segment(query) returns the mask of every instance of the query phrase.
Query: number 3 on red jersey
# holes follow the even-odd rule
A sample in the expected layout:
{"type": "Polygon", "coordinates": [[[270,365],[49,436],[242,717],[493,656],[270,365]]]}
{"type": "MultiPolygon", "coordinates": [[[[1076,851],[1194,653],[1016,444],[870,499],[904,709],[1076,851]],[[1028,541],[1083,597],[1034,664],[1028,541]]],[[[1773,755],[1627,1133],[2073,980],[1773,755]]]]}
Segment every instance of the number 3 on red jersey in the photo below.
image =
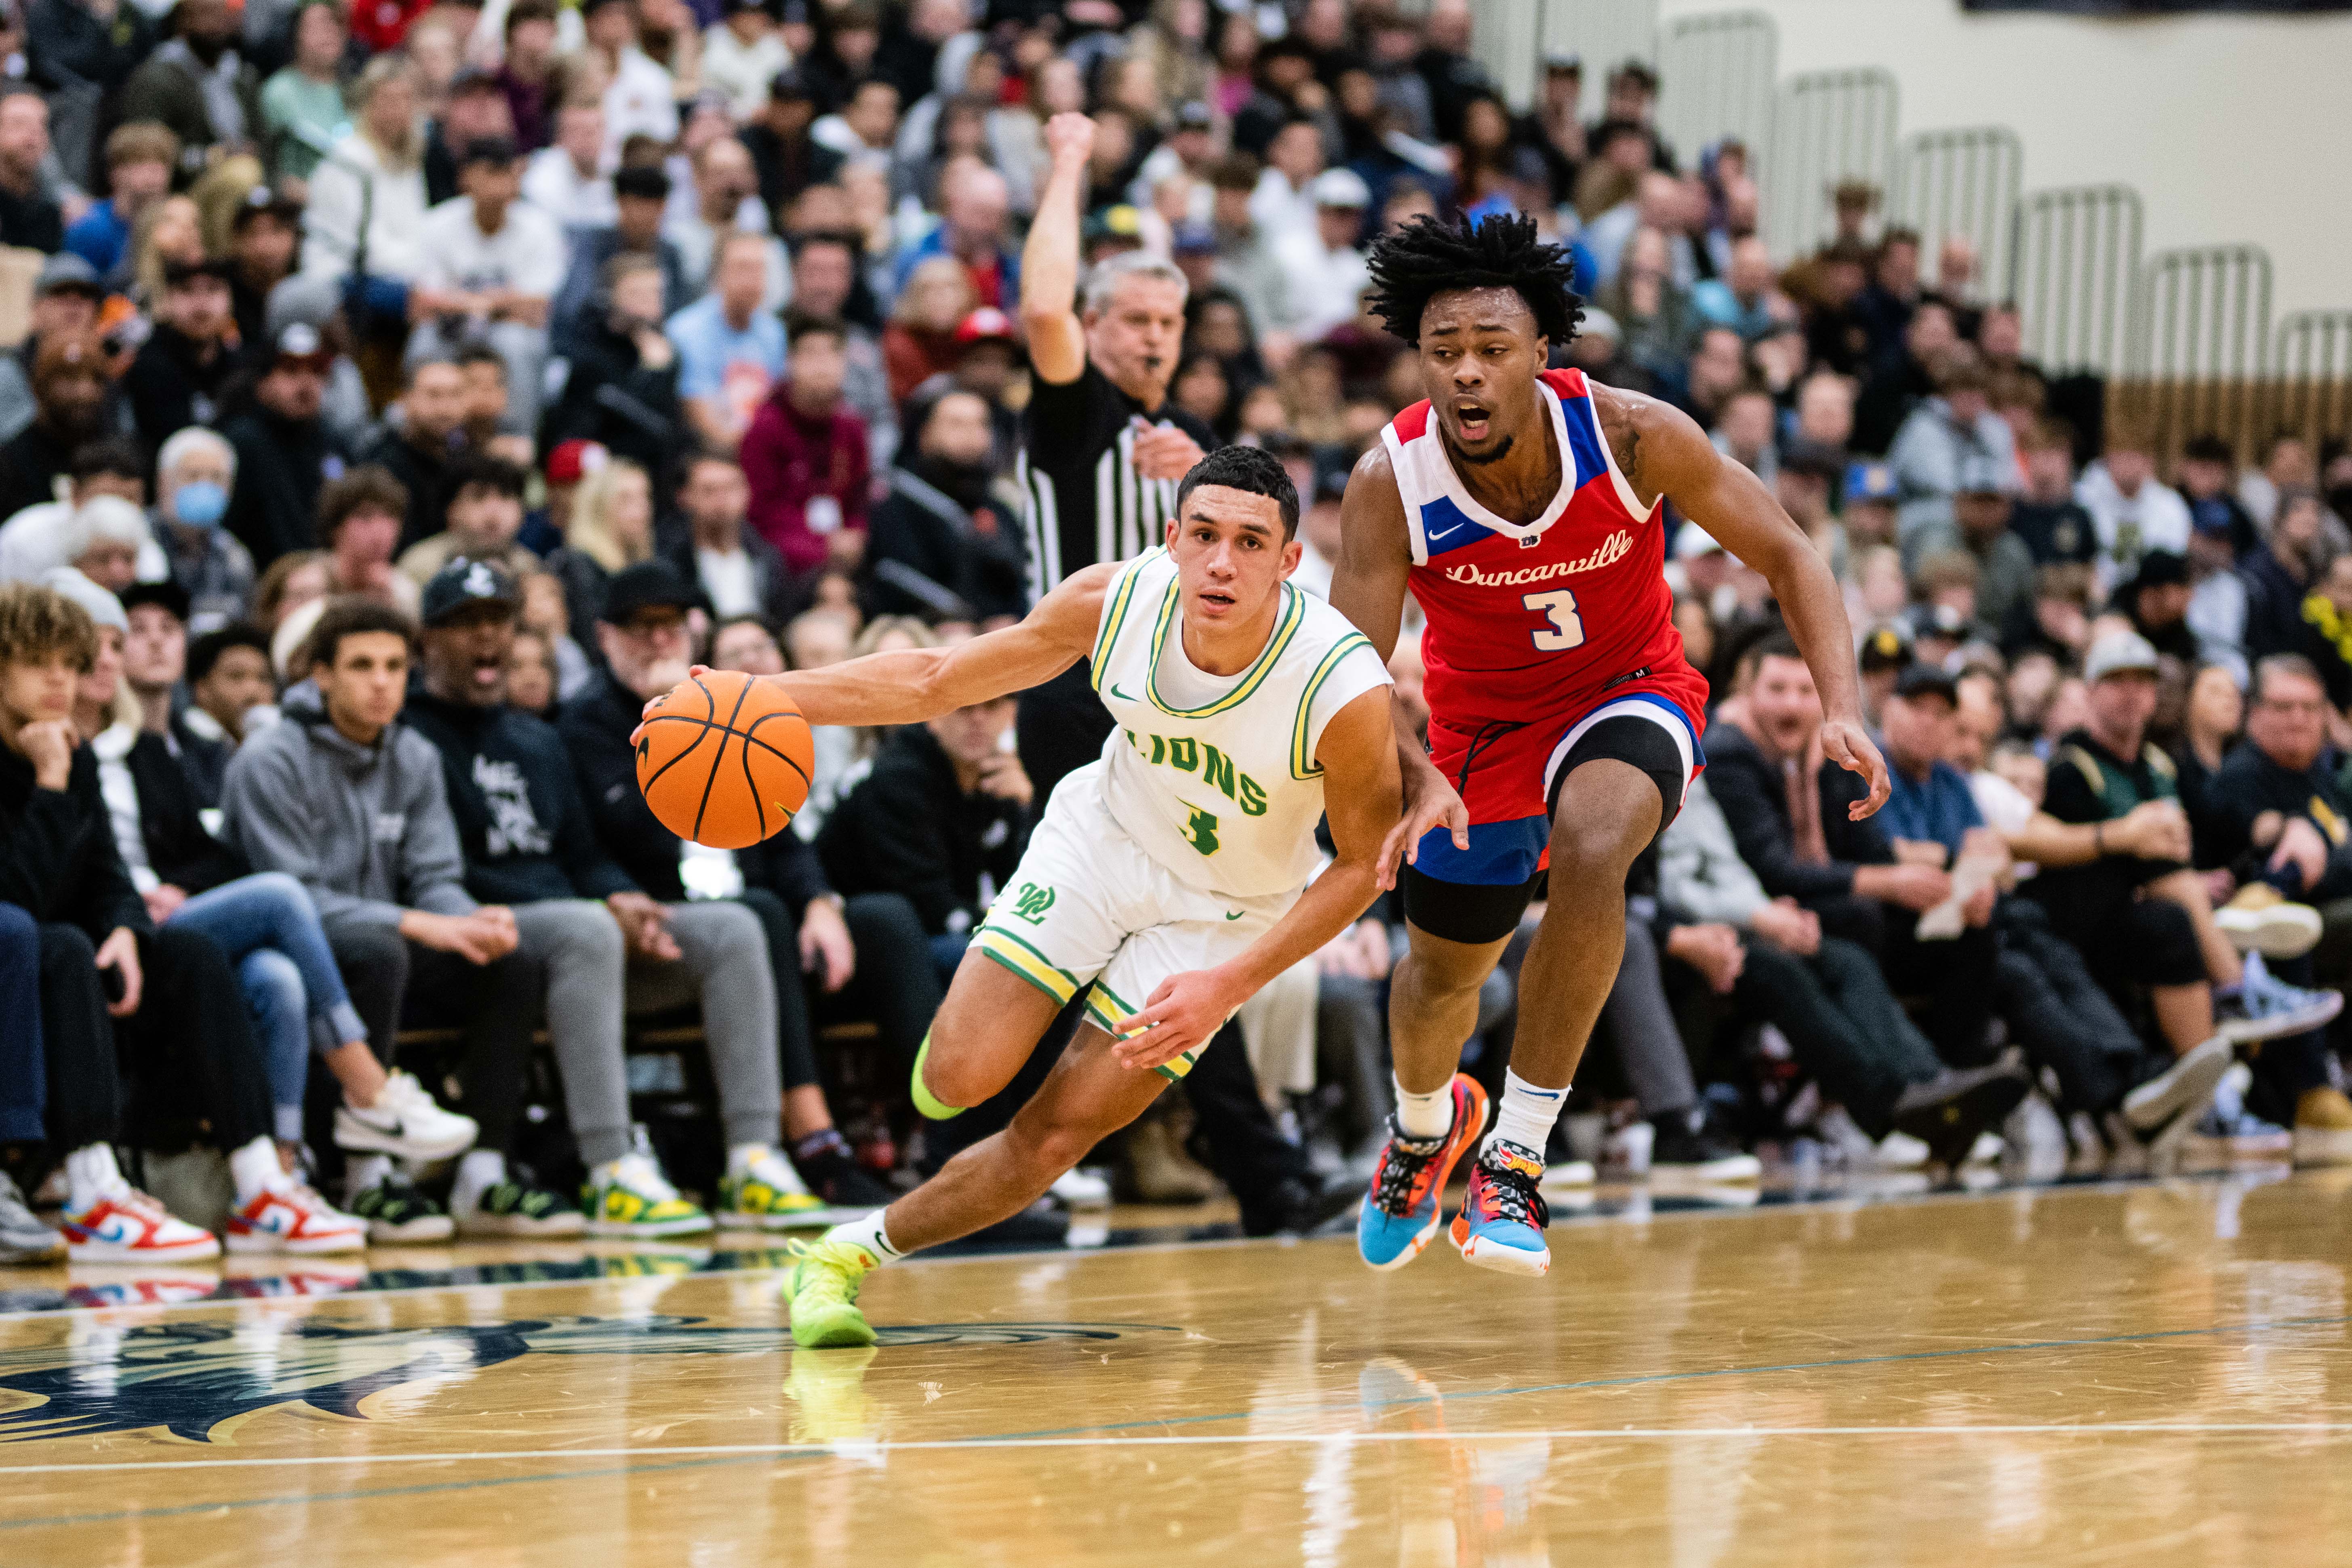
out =
{"type": "Polygon", "coordinates": [[[1525,595],[1522,601],[1524,608],[1540,613],[1547,617],[1548,625],[1534,630],[1531,635],[1534,646],[1538,651],[1554,652],[1573,648],[1584,643],[1585,635],[1573,593],[1566,590],[1525,595]]]}

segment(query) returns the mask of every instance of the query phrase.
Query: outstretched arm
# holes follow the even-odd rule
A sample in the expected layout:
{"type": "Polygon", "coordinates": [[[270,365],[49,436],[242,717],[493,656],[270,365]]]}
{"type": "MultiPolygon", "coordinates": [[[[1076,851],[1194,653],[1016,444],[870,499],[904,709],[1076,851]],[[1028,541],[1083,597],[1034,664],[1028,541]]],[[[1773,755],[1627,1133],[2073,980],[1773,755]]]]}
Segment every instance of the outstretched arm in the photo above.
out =
{"type": "MultiPolygon", "coordinates": [[[[1089,652],[1099,623],[1103,595],[1120,564],[1104,563],[1076,572],[1046,595],[1021,623],[948,647],[884,651],[820,668],[761,678],[793,699],[811,727],[829,725],[888,726],[919,722],[966,707],[1033,688],[1066,669],[1089,652]]],[[[667,694],[646,704],[648,718],[669,700],[667,694]]]]}
{"type": "MultiPolygon", "coordinates": [[[[1408,529],[1402,500],[1386,447],[1377,444],[1357,461],[1342,500],[1342,551],[1334,571],[1329,600],[1371,643],[1384,663],[1392,656],[1400,631],[1412,564],[1408,529]]],[[[1380,889],[1393,887],[1398,861],[1415,859],[1421,837],[1442,824],[1451,828],[1457,848],[1468,849],[1466,812],[1458,795],[1431,762],[1412,714],[1391,697],[1391,722],[1403,790],[1404,808],[1381,846],[1375,869],[1380,889]]]]}
{"type": "Polygon", "coordinates": [[[1046,382],[1063,385],[1075,381],[1084,373],[1087,350],[1076,309],[1081,255],[1081,210],[1095,134],[1094,122],[1082,113],[1067,112],[1053,116],[1044,130],[1052,164],[1022,257],[1020,312],[1034,371],[1046,382]]]}
{"type": "Polygon", "coordinates": [[[1767,577],[1792,635],[1811,670],[1823,709],[1822,744],[1826,757],[1865,779],[1869,794],[1849,808],[1853,820],[1874,814],[1889,797],[1891,784],[1886,767],[1863,724],[1853,637],[1837,583],[1812,543],[1749,470],[1715,449],[1696,424],[1680,411],[1651,399],[1618,393],[1625,436],[1610,433],[1621,456],[1630,445],[1633,461],[1622,465],[1638,491],[1646,496],[1664,495],[1736,557],[1767,577]]]}
{"type": "Polygon", "coordinates": [[[1275,978],[1334,941],[1362,915],[1381,886],[1379,869],[1383,845],[1399,815],[1400,787],[1386,687],[1360,693],[1328,720],[1317,748],[1317,762],[1324,769],[1326,811],[1338,856],[1286,914],[1243,952],[1216,968],[1173,975],[1156,988],[1140,1012],[1120,1022],[1121,1030],[1139,1030],[1115,1042],[1114,1054],[1122,1065],[1139,1070],[1158,1066],[1212,1039],[1227,1016],[1275,978]]]}

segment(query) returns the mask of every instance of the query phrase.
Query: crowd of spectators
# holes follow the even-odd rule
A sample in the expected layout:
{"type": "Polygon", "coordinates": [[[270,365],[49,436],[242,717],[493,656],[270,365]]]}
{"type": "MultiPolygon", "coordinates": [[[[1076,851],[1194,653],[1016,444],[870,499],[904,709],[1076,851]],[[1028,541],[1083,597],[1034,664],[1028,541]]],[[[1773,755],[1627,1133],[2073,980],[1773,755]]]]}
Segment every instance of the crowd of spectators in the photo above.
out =
{"type": "MultiPolygon", "coordinates": [[[[1851,823],[1852,779],[1821,762],[1819,701],[1760,577],[1667,510],[1676,624],[1715,692],[1706,777],[1634,879],[1627,960],[1560,1136],[1608,1171],[1752,1179],[1759,1152],[1957,1167],[2002,1138],[1938,1147],[1893,1133],[1906,1093],[2001,1063],[2036,1085],[2005,1141],[2082,1172],[2133,1170],[2183,1151],[2352,1164],[2338,992],[2352,966],[2352,451],[2284,432],[2247,468],[2215,437],[2166,454],[2081,379],[2046,376],[1968,243],[1879,222],[1874,189],[1840,186],[1833,241],[1795,256],[1766,245],[1748,149],[1667,145],[1648,66],[1614,66],[1587,121],[1583,61],[1548,58],[1532,107],[1515,113],[1470,55],[1467,0],[1399,12],[1376,0],[399,0],[37,1],[0,21],[21,70],[0,86],[0,245],[36,253],[26,336],[0,369],[0,1260],[53,1255],[52,1205],[75,1258],[199,1258],[229,1247],[318,1252],[450,1236],[675,1235],[804,1225],[871,1207],[943,1152],[913,1137],[902,1086],[948,976],[1042,807],[1013,749],[1010,700],[891,733],[820,731],[812,802],[788,835],[735,854],[679,842],[644,806],[627,741],[639,708],[698,661],[761,673],[968,637],[1021,616],[1040,585],[1024,484],[1024,243],[1048,180],[1047,117],[1090,114],[1079,263],[1147,251],[1189,284],[1171,404],[1217,438],[1274,450],[1305,497],[1303,585],[1328,586],[1349,467],[1420,389],[1417,362],[1362,309],[1366,245],[1416,215],[1522,210],[1574,253],[1585,312],[1554,362],[1683,407],[1771,489],[1843,583],[1870,709],[1896,776],[1887,810],[1851,823]],[[226,1217],[168,1214],[115,1153],[195,1146],[225,1155],[236,1197],[226,1217]],[[625,1054],[639,1025],[685,1016],[701,1045],[625,1054]]],[[[1399,917],[1385,905],[1244,1011],[1241,1047],[1101,1153],[1126,1196],[1192,1201],[1224,1181],[1252,1231],[1308,1228],[1356,1187],[1389,1115],[1384,1004],[1399,917]]],[[[1500,1081],[1515,1012],[1510,961],[1488,985],[1466,1070],[1500,1081]]],[[[1073,1173],[1029,1226],[1108,1190],[1073,1173]]],[[[1394,664],[1407,702],[1420,690],[1411,626],[1394,664]]]]}

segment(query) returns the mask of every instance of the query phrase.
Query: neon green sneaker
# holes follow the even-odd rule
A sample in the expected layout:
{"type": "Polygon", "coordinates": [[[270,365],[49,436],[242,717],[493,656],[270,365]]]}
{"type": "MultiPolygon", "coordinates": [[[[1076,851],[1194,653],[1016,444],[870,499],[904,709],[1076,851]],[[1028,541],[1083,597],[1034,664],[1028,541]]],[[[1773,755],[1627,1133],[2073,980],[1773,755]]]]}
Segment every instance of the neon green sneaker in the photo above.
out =
{"type": "Polygon", "coordinates": [[[582,1206],[586,1215],[585,1231],[593,1237],[659,1237],[704,1233],[714,1228],[709,1215],[672,1187],[650,1156],[635,1151],[592,1172],[583,1190],[582,1206]]]}
{"type": "Polygon", "coordinates": [[[865,1346],[876,1343],[876,1333],[856,1304],[863,1277],[879,1265],[870,1252],[849,1242],[835,1240],[829,1235],[814,1242],[795,1240],[787,1246],[797,1260],[786,1281],[793,1340],[803,1349],[865,1346]]]}
{"type": "Polygon", "coordinates": [[[774,1229],[809,1227],[833,1223],[845,1216],[835,1215],[823,1200],[809,1193],[789,1163],[772,1149],[762,1149],[739,1173],[731,1171],[719,1182],[718,1220],[722,1226],[774,1229]]]}

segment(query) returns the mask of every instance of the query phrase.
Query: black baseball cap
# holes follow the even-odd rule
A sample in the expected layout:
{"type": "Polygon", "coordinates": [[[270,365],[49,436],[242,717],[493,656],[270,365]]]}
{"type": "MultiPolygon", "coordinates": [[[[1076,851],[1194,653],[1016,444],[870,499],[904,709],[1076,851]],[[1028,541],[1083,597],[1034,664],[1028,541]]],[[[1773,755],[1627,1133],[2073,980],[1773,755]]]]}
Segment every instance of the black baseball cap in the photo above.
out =
{"type": "Polygon", "coordinates": [[[510,136],[494,135],[474,139],[466,144],[459,160],[460,168],[486,163],[492,163],[503,168],[511,166],[520,155],[516,142],[510,136]]]}
{"type": "Polygon", "coordinates": [[[521,603],[520,594],[510,574],[497,563],[460,556],[452,559],[425,584],[420,596],[420,620],[425,627],[439,626],[462,610],[478,604],[492,604],[518,612],[521,603]]]}
{"type": "Polygon", "coordinates": [[[167,288],[179,286],[199,278],[210,278],[225,283],[230,282],[231,268],[227,258],[206,256],[199,260],[184,262],[179,261],[167,262],[164,270],[164,281],[167,288]]]}
{"type": "Polygon", "coordinates": [[[620,169],[614,176],[614,188],[616,197],[630,197],[667,202],[671,191],[671,181],[666,171],[658,165],[637,165],[620,169]]]}
{"type": "Polygon", "coordinates": [[[256,185],[237,205],[231,217],[231,230],[237,233],[258,217],[268,216],[290,225],[298,224],[304,211],[304,205],[266,185],[256,185]]]}
{"type": "Polygon", "coordinates": [[[191,601],[187,593],[174,582],[168,579],[155,582],[136,582],[116,596],[126,615],[141,605],[155,605],[164,608],[184,626],[190,616],[191,601]]]}
{"type": "Polygon", "coordinates": [[[1914,661],[1913,648],[1907,630],[1898,622],[1888,622],[1874,627],[1864,636],[1858,652],[1859,668],[1865,674],[1903,669],[1914,661]]]}
{"type": "Polygon", "coordinates": [[[814,102],[817,97],[813,85],[803,72],[797,69],[787,69],[777,74],[770,82],[769,96],[771,101],[795,101],[814,102]]]}
{"type": "Polygon", "coordinates": [[[1940,696],[1948,703],[1957,705],[1957,684],[1955,679],[1938,665],[1924,661],[1915,661],[1904,668],[1896,679],[1894,689],[1895,694],[1907,700],[1926,696],[1940,696]]]}
{"type": "Polygon", "coordinates": [[[629,565],[611,579],[600,621],[621,627],[646,608],[667,608],[686,612],[700,606],[700,596],[677,571],[667,562],[656,559],[629,565]]]}

